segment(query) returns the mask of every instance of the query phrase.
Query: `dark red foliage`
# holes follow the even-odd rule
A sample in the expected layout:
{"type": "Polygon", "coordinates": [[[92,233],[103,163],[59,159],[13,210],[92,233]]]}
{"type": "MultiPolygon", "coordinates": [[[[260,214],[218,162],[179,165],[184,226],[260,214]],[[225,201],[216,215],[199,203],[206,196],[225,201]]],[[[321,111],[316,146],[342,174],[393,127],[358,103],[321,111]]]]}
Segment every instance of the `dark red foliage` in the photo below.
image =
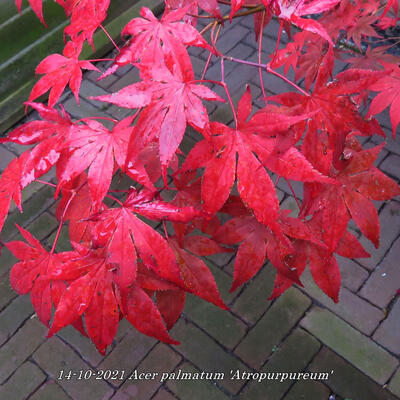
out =
{"type": "MultiPolygon", "coordinates": [[[[307,265],[317,285],[337,303],[342,279],[335,254],[348,258],[370,257],[348,226],[352,219],[363,235],[378,248],[380,224],[373,200],[384,201],[400,195],[400,187],[373,165],[384,145],[364,149],[358,136],[386,135],[374,116],[389,107],[394,138],[400,122],[400,80],[399,59],[387,53],[388,46],[359,49],[365,37],[379,37],[377,31],[398,23],[398,1],[360,0],[270,0],[256,1],[232,0],[230,13],[223,16],[216,0],[166,0],[165,12],[159,20],[147,7],[121,30],[126,42],[112,64],[100,78],[113,74],[117,69],[129,63],[140,71],[140,79],[112,94],[95,98],[134,111],[109,129],[94,115],[74,122],[63,108],[53,108],[68,84],[78,101],[83,69],[98,70],[91,62],[78,59],[85,41],[93,46],[93,35],[105,19],[110,0],[57,0],[72,21],[64,30],[66,43],[63,54],[48,55],[35,70],[43,75],[36,84],[26,104],[38,112],[42,120],[26,122],[0,141],[32,146],[9,164],[0,178],[0,229],[4,224],[12,199],[21,211],[21,191],[54,167],[56,171],[55,198],[60,197],[55,215],[60,223],[52,248],[48,251],[25,229],[18,227],[25,241],[13,241],[5,244],[20,261],[11,269],[11,285],[20,295],[29,293],[38,318],[49,327],[48,337],[70,324],[92,340],[102,355],[113,341],[121,318],[126,318],[137,330],[167,343],[178,344],[168,333],[182,312],[189,293],[227,310],[212,274],[202,257],[222,252],[236,252],[232,292],[250,280],[268,259],[277,271],[271,300],[295,284],[302,286],[301,276],[307,265]],[[254,13],[256,38],[274,15],[280,23],[278,38],[284,28],[290,37],[292,24],[300,29],[282,49],[277,46],[266,65],[222,55],[218,49],[219,29],[231,19],[254,13]],[[251,68],[277,76],[293,87],[293,92],[267,97],[261,80],[263,107],[254,113],[251,88],[243,81],[243,94],[235,108],[224,75],[224,61],[246,64],[251,68]],[[204,80],[207,66],[202,76],[196,78],[188,51],[189,46],[201,47],[221,63],[221,82],[204,80]],[[280,206],[275,187],[280,179],[301,182],[303,189],[302,201],[293,193],[299,208],[293,216],[280,206]],[[226,101],[232,109],[234,124],[230,126],[209,117],[207,101],[226,101]],[[57,253],[55,249],[62,225],[68,223],[72,251],[57,253]],[[189,126],[203,136],[186,155],[179,149],[189,126]],[[196,28],[199,7],[212,22],[200,33],[196,28]],[[353,67],[336,74],[335,61],[347,59],[353,67]],[[48,105],[32,102],[49,90],[48,105]],[[360,112],[368,96],[374,96],[367,113],[360,112]],[[209,85],[218,85],[226,92],[222,99],[209,85]],[[290,69],[294,69],[294,81],[287,79],[290,69]],[[210,43],[202,36],[211,29],[210,43]],[[296,84],[304,78],[304,88],[296,84]]],[[[28,1],[43,23],[42,1],[28,1]]]]}

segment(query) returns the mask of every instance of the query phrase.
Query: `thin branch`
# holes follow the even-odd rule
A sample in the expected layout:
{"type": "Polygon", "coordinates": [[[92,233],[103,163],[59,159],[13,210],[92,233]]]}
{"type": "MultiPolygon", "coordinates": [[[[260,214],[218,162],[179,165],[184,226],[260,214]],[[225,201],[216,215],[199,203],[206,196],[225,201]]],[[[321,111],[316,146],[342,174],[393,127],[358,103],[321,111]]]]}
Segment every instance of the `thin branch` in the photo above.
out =
{"type": "Polygon", "coordinates": [[[100,27],[104,32],[107,36],[114,46],[118,51],[119,52],[121,51],[119,47],[114,41],[110,35],[107,31],[102,24],[99,25],[100,27]]]}
{"type": "MultiPolygon", "coordinates": [[[[261,57],[262,49],[264,21],[265,17],[265,11],[263,11],[262,14],[261,26],[259,36],[258,56],[258,63],[261,64],[261,57]]],[[[260,66],[258,69],[259,75],[260,84],[263,97],[265,104],[267,104],[266,96],[263,79],[263,73],[262,75],[263,70],[260,66]]]]}

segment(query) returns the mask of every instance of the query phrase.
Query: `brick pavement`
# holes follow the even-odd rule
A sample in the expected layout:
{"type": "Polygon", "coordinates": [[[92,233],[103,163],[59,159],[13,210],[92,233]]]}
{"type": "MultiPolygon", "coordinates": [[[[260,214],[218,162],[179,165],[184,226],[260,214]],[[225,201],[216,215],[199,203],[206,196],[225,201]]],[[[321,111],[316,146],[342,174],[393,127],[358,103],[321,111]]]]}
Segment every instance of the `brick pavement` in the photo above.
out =
{"type": "MultiPolygon", "coordinates": [[[[207,258],[206,262],[215,276],[224,300],[230,307],[230,311],[223,311],[190,295],[183,315],[172,330],[172,336],[183,343],[178,346],[167,346],[137,332],[124,320],[115,340],[105,357],[100,356],[88,340],[69,326],[51,339],[45,340],[46,330],[36,318],[28,297],[17,296],[8,285],[8,271],[15,261],[7,249],[3,249],[0,260],[0,399],[21,400],[107,399],[120,400],[225,399],[278,400],[311,399],[393,400],[400,398],[399,339],[400,301],[396,297],[400,275],[397,261],[400,256],[400,202],[396,199],[378,205],[382,224],[381,247],[375,251],[367,241],[362,242],[372,254],[371,260],[340,260],[343,282],[340,303],[336,305],[320,292],[308,274],[304,275],[304,288],[292,288],[273,302],[265,301],[272,288],[274,269],[268,264],[243,288],[234,294],[228,293],[232,272],[233,256],[224,254],[207,258]],[[170,379],[140,380],[126,379],[58,379],[61,370],[125,370],[127,375],[133,371],[167,373],[170,379]],[[268,373],[301,372],[305,374],[328,373],[328,379],[313,380],[256,381],[252,379],[228,379],[236,370],[268,373]],[[224,380],[215,374],[211,380],[176,380],[177,373],[225,372],[224,380]]],[[[33,184],[24,194],[24,213],[13,210],[4,229],[3,240],[19,237],[13,225],[18,222],[46,243],[51,243],[57,226],[54,216],[54,204],[50,189],[33,184]]],[[[65,95],[65,108],[77,119],[89,114],[121,118],[130,112],[89,100],[88,96],[114,92],[139,77],[133,68],[124,68],[104,81],[96,82],[97,73],[87,73],[82,86],[80,107],[70,95],[65,95]]],[[[218,43],[220,49],[234,55],[256,60],[257,54],[252,35],[252,18],[235,22],[224,31],[218,43]]],[[[226,77],[236,102],[243,91],[242,82],[249,79],[255,96],[261,95],[255,69],[226,62],[226,77]]],[[[392,177],[400,180],[399,163],[400,145],[389,138],[387,149],[379,160],[379,166],[392,177]]],[[[12,144],[0,147],[0,169],[4,169],[10,159],[22,150],[12,144]]],[[[279,197],[285,207],[296,211],[296,205],[288,187],[281,183],[279,197]]],[[[231,122],[232,117],[228,105],[217,108],[211,103],[212,118],[231,122]]],[[[192,53],[196,72],[200,73],[205,63],[205,52],[195,48],[192,53]]],[[[281,81],[264,76],[268,94],[285,89],[281,81]]],[[[273,48],[276,24],[271,23],[263,39],[266,46],[273,48]]],[[[211,65],[206,77],[219,80],[219,67],[211,65]]],[[[184,144],[185,150],[191,148],[198,136],[190,133],[184,144]]],[[[59,250],[67,249],[66,231],[62,231],[59,250]]],[[[388,118],[385,114],[380,120],[390,136],[388,118]]],[[[367,145],[371,146],[380,139],[373,138],[367,145]]],[[[54,178],[51,172],[46,179],[54,178]]]]}

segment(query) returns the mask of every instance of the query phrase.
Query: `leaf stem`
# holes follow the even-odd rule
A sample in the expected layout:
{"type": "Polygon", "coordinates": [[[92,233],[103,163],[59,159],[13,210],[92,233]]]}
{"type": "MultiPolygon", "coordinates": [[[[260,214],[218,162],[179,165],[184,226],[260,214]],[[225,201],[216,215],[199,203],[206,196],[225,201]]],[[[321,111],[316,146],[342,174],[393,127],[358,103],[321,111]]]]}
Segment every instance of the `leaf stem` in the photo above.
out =
{"type": "Polygon", "coordinates": [[[207,70],[210,62],[211,61],[212,53],[210,52],[206,63],[202,74],[201,76],[201,80],[203,80],[205,76],[207,70]]]}
{"type": "MultiPolygon", "coordinates": [[[[261,26],[259,35],[258,54],[258,63],[261,64],[261,56],[262,48],[264,23],[265,15],[265,11],[263,11],[262,14],[261,26]]],[[[260,84],[263,97],[265,103],[267,106],[267,102],[266,98],[267,98],[265,91],[263,79],[263,73],[262,75],[263,70],[260,66],[258,69],[259,75],[260,84]]]]}
{"type": "MultiPolygon", "coordinates": [[[[242,8],[244,8],[251,9],[260,7],[260,5],[258,4],[247,4],[242,6],[242,8]]],[[[226,0],[217,0],[218,3],[226,5],[231,5],[231,2],[226,0]]]]}
{"type": "Polygon", "coordinates": [[[115,59],[109,58],[102,58],[98,59],[93,59],[85,60],[89,62],[94,62],[109,61],[115,61],[115,59]]]}
{"type": "Polygon", "coordinates": [[[222,79],[221,83],[224,88],[230,105],[232,110],[235,124],[235,128],[237,131],[238,127],[238,123],[237,118],[236,111],[233,104],[232,99],[229,92],[228,88],[225,81],[224,63],[224,59],[225,58],[221,57],[221,79],[222,79]]]}
{"type": "Polygon", "coordinates": [[[260,68],[265,68],[267,72],[268,72],[278,77],[286,82],[295,88],[299,91],[306,96],[310,97],[310,94],[305,91],[297,85],[284,76],[277,72],[272,69],[269,65],[270,64],[262,64],[249,61],[223,55],[222,57],[230,61],[244,64],[260,68]]]}
{"type": "Polygon", "coordinates": [[[282,19],[280,22],[279,30],[278,34],[277,41],[275,49],[273,58],[271,62],[271,64],[273,64],[276,58],[278,50],[279,50],[279,46],[281,38],[283,23],[282,19]]]}
{"type": "MultiPolygon", "coordinates": [[[[244,6],[244,8],[249,8],[248,10],[240,13],[235,14],[232,18],[237,18],[257,13],[263,11],[265,11],[265,7],[262,5],[258,5],[255,7],[244,6]]],[[[219,20],[217,20],[213,22],[211,22],[199,32],[201,36],[202,35],[210,29],[211,29],[214,24],[220,24],[225,21],[230,19],[230,15],[225,15],[219,20]]],[[[216,17],[211,17],[214,18],[216,17]]]]}
{"type": "Polygon", "coordinates": [[[287,182],[290,189],[293,195],[299,209],[300,210],[301,210],[301,206],[297,197],[289,180],[285,178],[286,182],[287,182]]]}
{"type": "Polygon", "coordinates": [[[166,237],[167,240],[169,237],[166,227],[166,224],[164,219],[163,222],[164,233],[166,237]]]}
{"type": "Polygon", "coordinates": [[[87,117],[76,120],[75,123],[78,123],[87,119],[101,119],[110,121],[116,123],[119,121],[117,120],[112,118],[99,116],[94,116],[90,117],[87,117]]]}
{"type": "Polygon", "coordinates": [[[115,47],[118,51],[119,52],[120,52],[120,48],[119,47],[114,41],[110,35],[107,31],[102,24],[99,25],[100,27],[104,32],[115,47]]]}
{"type": "Polygon", "coordinates": [[[106,197],[107,197],[113,200],[119,204],[121,206],[123,206],[123,203],[119,200],[113,196],[107,194],[106,197]]]}
{"type": "Polygon", "coordinates": [[[75,196],[76,196],[77,192],[78,191],[74,190],[71,195],[63,211],[63,213],[60,219],[59,227],[58,228],[55,239],[54,240],[51,251],[51,254],[53,254],[55,250],[61,231],[62,226],[63,226],[65,214],[69,207],[71,203],[75,196]]]}
{"type": "Polygon", "coordinates": [[[56,186],[57,188],[57,185],[44,181],[37,179],[34,181],[38,181],[36,182],[41,183],[55,188],[56,186]]]}
{"type": "Polygon", "coordinates": [[[275,71],[268,66],[270,65],[267,65],[266,70],[270,73],[278,77],[286,82],[295,88],[303,94],[308,97],[310,97],[310,94],[308,93],[293,82],[281,74],[275,71]]]}

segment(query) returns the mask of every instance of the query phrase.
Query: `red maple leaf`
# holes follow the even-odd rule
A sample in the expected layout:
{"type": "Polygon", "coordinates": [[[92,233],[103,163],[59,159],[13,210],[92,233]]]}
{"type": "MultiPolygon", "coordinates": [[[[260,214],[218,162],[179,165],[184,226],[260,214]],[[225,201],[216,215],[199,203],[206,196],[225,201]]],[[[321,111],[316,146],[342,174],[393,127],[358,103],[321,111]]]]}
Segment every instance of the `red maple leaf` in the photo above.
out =
{"type": "Polygon", "coordinates": [[[7,248],[12,252],[14,256],[21,260],[12,267],[10,275],[10,282],[15,291],[21,294],[31,293],[31,300],[34,308],[41,322],[48,326],[51,318],[52,299],[51,296],[51,281],[47,276],[60,269],[63,263],[70,261],[74,258],[73,252],[55,254],[47,252],[41,245],[39,241],[35,238],[27,231],[17,225],[17,227],[28,244],[20,241],[14,241],[6,243],[7,248]]]}
{"type": "Polygon", "coordinates": [[[156,139],[159,143],[159,154],[164,173],[179,145],[184,135],[187,123],[199,130],[207,130],[208,122],[208,114],[200,99],[223,101],[218,95],[205,86],[194,82],[193,69],[183,71],[175,64],[171,64],[168,69],[165,65],[158,68],[142,67],[146,72],[147,79],[141,82],[130,85],[113,94],[95,97],[94,99],[107,102],[128,108],[137,108],[146,106],[140,115],[135,127],[134,136],[140,136],[143,146],[156,139]]]}
{"type": "MultiPolygon", "coordinates": [[[[287,257],[286,261],[290,267],[296,269],[300,275],[303,273],[308,261],[313,279],[325,294],[329,296],[336,304],[339,300],[339,294],[341,282],[341,276],[338,264],[334,254],[314,240],[315,241],[307,241],[297,236],[297,240],[292,244],[295,250],[294,254],[287,257]]],[[[346,230],[338,242],[334,251],[341,256],[349,258],[361,258],[370,257],[370,254],[366,252],[354,235],[346,230]]],[[[293,285],[294,282],[278,271],[275,278],[274,287],[269,300],[276,298],[293,285]]],[[[323,228],[321,214],[318,214],[305,224],[313,232],[313,236],[322,239],[322,234],[323,228]]]]}
{"type": "Polygon", "coordinates": [[[24,124],[14,130],[5,138],[0,139],[0,143],[13,142],[22,145],[30,145],[35,144],[32,150],[28,150],[20,156],[20,170],[15,163],[8,170],[7,174],[14,169],[14,187],[17,188],[17,184],[22,189],[29,185],[34,180],[45,174],[58,162],[62,152],[65,139],[73,125],[68,115],[62,108],[61,113],[40,103],[26,103],[37,111],[44,121],[32,121],[24,124]]]}
{"type": "Polygon", "coordinates": [[[150,297],[136,282],[131,282],[129,287],[119,285],[120,281],[113,265],[108,263],[103,249],[95,251],[77,247],[78,254],[73,266],[67,263],[53,273],[48,274],[50,279],[70,280],[69,285],[63,292],[58,300],[54,317],[48,336],[48,338],[64,327],[72,323],[84,315],[87,333],[95,344],[100,353],[104,355],[106,347],[110,345],[117,331],[120,317],[120,313],[141,332],[168,343],[177,344],[168,334],[160,313],[150,297]]]}
{"type": "Polygon", "coordinates": [[[390,105],[390,116],[392,127],[392,132],[393,138],[395,138],[396,130],[400,122],[400,67],[397,65],[383,63],[387,70],[391,71],[390,75],[384,77],[370,87],[371,90],[381,92],[373,98],[370,106],[367,117],[378,114],[390,105]]]}
{"type": "Polygon", "coordinates": [[[110,0],[67,0],[63,6],[68,16],[71,15],[71,24],[64,29],[64,33],[69,35],[74,42],[83,42],[85,39],[94,48],[93,39],[93,35],[96,30],[106,18],[110,0]]]}
{"type": "Polygon", "coordinates": [[[105,210],[91,217],[95,223],[92,229],[93,241],[97,247],[107,247],[107,262],[116,265],[119,283],[120,287],[127,287],[136,279],[137,261],[139,257],[146,267],[156,272],[158,276],[179,285],[183,285],[173,252],[164,238],[144,222],[137,218],[133,212],[155,219],[167,218],[174,221],[186,222],[199,215],[198,211],[190,207],[179,208],[159,200],[151,202],[151,198],[142,193],[132,192],[122,207],[105,210]]]}
{"type": "Polygon", "coordinates": [[[11,200],[13,200],[21,212],[22,210],[21,197],[21,193],[22,187],[20,182],[21,180],[26,159],[28,158],[28,153],[23,153],[22,156],[11,161],[4,171],[0,179],[0,232],[3,227],[6,218],[11,204],[11,200]]]}
{"type": "Polygon", "coordinates": [[[370,136],[377,133],[385,138],[385,133],[375,119],[367,120],[359,113],[359,107],[351,97],[356,93],[362,93],[388,73],[384,71],[375,71],[350,69],[336,75],[334,82],[326,82],[326,78],[317,81],[313,92],[309,97],[298,93],[289,93],[268,97],[268,99],[290,107],[299,107],[300,103],[304,112],[314,112],[313,118],[309,122],[305,141],[310,143],[310,152],[302,151],[309,161],[322,172],[327,172],[319,166],[322,160],[328,149],[333,151],[333,162],[336,166],[344,148],[346,136],[351,133],[364,136],[370,136]],[[321,153],[316,151],[317,141],[321,142],[323,146],[321,153]]]}
{"type": "Polygon", "coordinates": [[[379,236],[380,226],[377,212],[371,200],[386,200],[400,194],[400,188],[396,183],[377,169],[373,164],[381,149],[382,145],[364,151],[354,140],[351,146],[345,148],[342,169],[335,173],[335,178],[342,186],[331,186],[321,190],[314,199],[307,198],[306,205],[307,213],[316,211],[321,214],[323,230],[323,238],[330,252],[334,251],[347,228],[348,221],[352,218],[366,237],[374,243],[376,249],[379,245],[379,236]]]}
{"type": "Polygon", "coordinates": [[[239,102],[237,114],[238,129],[233,129],[223,124],[216,122],[210,123],[211,140],[205,140],[198,142],[189,154],[181,168],[180,172],[205,167],[205,171],[203,176],[201,194],[205,210],[212,214],[216,213],[224,204],[228,198],[236,176],[238,181],[238,189],[241,199],[253,212],[259,222],[268,226],[273,230],[278,229],[276,222],[278,216],[279,204],[275,191],[275,187],[265,167],[286,178],[303,181],[309,181],[332,182],[332,180],[324,176],[312,167],[310,163],[291,145],[283,151],[279,151],[279,139],[267,136],[277,135],[281,131],[307,118],[308,114],[294,116],[269,112],[261,110],[246,122],[251,111],[251,95],[249,87],[239,102]]]}
{"type": "Polygon", "coordinates": [[[34,86],[29,97],[29,103],[50,90],[48,104],[50,108],[54,106],[68,84],[79,104],[79,91],[82,79],[82,69],[93,70],[99,71],[93,64],[87,61],[80,61],[78,58],[82,48],[82,41],[75,42],[71,41],[66,44],[63,51],[63,55],[57,54],[50,55],[40,62],[36,69],[36,74],[46,74],[34,86]]]}
{"type": "Polygon", "coordinates": [[[353,68],[358,68],[374,70],[378,70],[382,69],[383,65],[392,64],[400,64],[400,58],[392,54],[384,53],[393,46],[391,45],[386,45],[373,48],[370,46],[368,46],[364,54],[355,54],[354,57],[348,58],[347,57],[346,62],[351,63],[353,68]]]}
{"type": "Polygon", "coordinates": [[[169,244],[174,251],[180,272],[187,291],[208,301],[223,309],[228,309],[222,300],[213,276],[206,264],[198,257],[191,254],[184,249],[180,247],[176,238],[169,238],[169,244]]]}
{"type": "Polygon", "coordinates": [[[127,117],[115,125],[111,131],[102,124],[94,120],[84,120],[84,124],[78,125],[74,125],[71,129],[64,145],[68,149],[68,153],[58,174],[59,178],[59,182],[56,194],[64,185],[89,168],[88,175],[88,181],[91,197],[93,201],[97,206],[101,203],[109,188],[114,170],[114,160],[119,167],[123,168],[125,164],[126,154],[132,129],[131,124],[134,117],[127,117]]]}
{"type": "MultiPolygon", "coordinates": [[[[331,9],[341,1],[339,0],[316,0],[312,1],[302,0],[275,0],[271,3],[277,17],[289,23],[293,23],[302,29],[319,35],[328,41],[332,45],[332,40],[329,35],[321,24],[315,20],[301,18],[302,16],[307,15],[321,13],[331,9]]],[[[267,2],[268,5],[272,2],[267,2]]]]}
{"type": "Polygon", "coordinates": [[[192,14],[190,15],[186,15],[183,19],[189,23],[195,26],[197,18],[191,15],[198,15],[198,8],[200,8],[211,15],[218,19],[221,19],[221,14],[217,0],[166,0],[167,7],[173,10],[185,8],[187,10],[187,14],[192,14]]]}
{"type": "MultiPolygon", "coordinates": [[[[45,22],[43,17],[42,0],[28,0],[30,6],[42,23],[46,26],[47,26],[45,22]]],[[[21,12],[22,0],[15,0],[15,3],[19,12],[21,12]]]]}
{"type": "Polygon", "coordinates": [[[280,233],[276,234],[267,227],[259,223],[254,217],[248,216],[235,217],[230,220],[219,229],[217,231],[213,237],[216,241],[231,245],[241,242],[234,264],[234,277],[231,289],[233,291],[253,277],[259,270],[267,257],[280,275],[292,283],[296,282],[301,285],[299,278],[305,268],[298,268],[292,259],[296,256],[297,249],[289,238],[308,241],[323,249],[324,245],[316,233],[305,223],[299,219],[288,217],[286,212],[282,212],[278,218],[277,223],[280,227],[280,233]]]}
{"type": "Polygon", "coordinates": [[[90,242],[91,238],[90,226],[91,222],[88,218],[93,214],[97,212],[101,209],[102,205],[98,205],[92,201],[86,173],[82,173],[63,186],[61,190],[62,194],[62,197],[56,209],[56,216],[59,221],[69,221],[69,240],[77,243],[84,242],[90,242]]]}
{"type": "Polygon", "coordinates": [[[208,44],[194,27],[182,20],[188,10],[188,7],[182,8],[175,10],[167,10],[159,21],[154,15],[150,9],[143,7],[140,11],[141,18],[134,18],[126,25],[122,31],[122,35],[131,35],[132,37],[125,45],[115,59],[115,63],[109,68],[105,72],[99,79],[105,78],[119,68],[130,63],[134,63],[138,61],[144,62],[152,64],[152,67],[159,62],[159,56],[166,55],[174,59],[183,58],[187,58],[186,63],[190,60],[184,46],[194,46],[209,49],[207,50],[214,52],[208,44]]]}

